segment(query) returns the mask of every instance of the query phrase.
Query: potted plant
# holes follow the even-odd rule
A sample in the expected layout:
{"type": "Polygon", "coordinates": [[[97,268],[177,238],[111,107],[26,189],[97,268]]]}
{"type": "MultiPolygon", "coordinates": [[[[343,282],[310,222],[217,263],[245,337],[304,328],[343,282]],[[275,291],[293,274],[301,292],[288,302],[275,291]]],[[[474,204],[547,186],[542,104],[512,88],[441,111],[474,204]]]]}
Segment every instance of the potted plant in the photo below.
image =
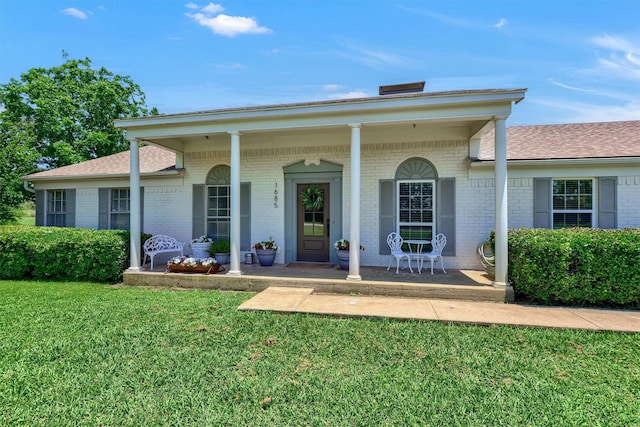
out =
{"type": "Polygon", "coordinates": [[[213,255],[217,261],[221,264],[228,264],[230,259],[230,241],[223,239],[218,241],[213,242],[208,252],[213,255]]]}
{"type": "MultiPolygon", "coordinates": [[[[344,270],[349,270],[349,255],[350,245],[349,240],[345,239],[340,239],[334,243],[334,247],[336,251],[336,254],[340,268],[344,270]]],[[[365,250],[364,246],[360,245],[360,250],[364,251],[365,250]]]]}
{"type": "Polygon", "coordinates": [[[261,266],[272,266],[274,262],[277,252],[279,252],[279,248],[272,237],[270,237],[269,240],[260,241],[253,246],[261,266]]]}
{"type": "Polygon", "coordinates": [[[209,255],[209,251],[213,240],[205,235],[203,235],[195,239],[192,239],[191,244],[192,253],[194,258],[207,258],[209,255]]]}
{"type": "Polygon", "coordinates": [[[210,257],[206,258],[198,258],[182,256],[178,256],[170,259],[167,263],[167,272],[197,272],[209,274],[219,271],[224,271],[224,268],[217,262],[215,258],[210,257]]]}

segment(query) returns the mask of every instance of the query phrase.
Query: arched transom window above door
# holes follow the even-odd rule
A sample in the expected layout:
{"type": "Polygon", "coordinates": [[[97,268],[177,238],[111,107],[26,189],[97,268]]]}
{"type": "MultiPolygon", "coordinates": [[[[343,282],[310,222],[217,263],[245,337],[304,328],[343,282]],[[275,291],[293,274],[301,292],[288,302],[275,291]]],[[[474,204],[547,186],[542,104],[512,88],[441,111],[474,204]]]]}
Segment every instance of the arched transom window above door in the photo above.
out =
{"type": "Polygon", "coordinates": [[[211,169],[206,178],[206,235],[217,241],[230,239],[231,204],[230,201],[230,167],[226,165],[218,165],[211,169]]]}
{"type": "Polygon", "coordinates": [[[399,165],[395,173],[396,185],[396,231],[406,240],[432,240],[436,232],[436,186],[437,172],[432,163],[425,159],[416,157],[408,159],[399,165]]]}

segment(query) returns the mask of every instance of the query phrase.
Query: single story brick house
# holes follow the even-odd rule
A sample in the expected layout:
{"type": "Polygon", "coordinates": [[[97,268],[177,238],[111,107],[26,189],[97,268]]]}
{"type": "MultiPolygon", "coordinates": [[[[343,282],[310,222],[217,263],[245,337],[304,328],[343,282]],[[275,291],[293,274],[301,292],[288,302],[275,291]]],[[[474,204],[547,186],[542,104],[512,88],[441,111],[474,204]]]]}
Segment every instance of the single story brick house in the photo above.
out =
{"type": "Polygon", "coordinates": [[[256,242],[273,237],[280,247],[276,262],[336,262],[332,243],[344,237],[351,241],[351,261],[347,280],[360,280],[360,265],[385,266],[390,262],[386,236],[395,230],[405,237],[431,239],[436,233],[446,234],[445,261],[449,268],[479,268],[477,247],[496,229],[496,287],[507,286],[507,230],[511,227],[561,227],[575,225],[612,228],[640,227],[640,121],[507,127],[506,122],[514,106],[524,98],[526,89],[495,89],[428,93],[399,91],[367,98],[226,109],[118,120],[115,126],[126,131],[131,151],[23,177],[36,188],[36,225],[132,229],[131,270],[140,269],[139,233],[168,234],[185,243],[201,235],[231,240],[230,275],[242,275],[242,257],[256,242]]]}

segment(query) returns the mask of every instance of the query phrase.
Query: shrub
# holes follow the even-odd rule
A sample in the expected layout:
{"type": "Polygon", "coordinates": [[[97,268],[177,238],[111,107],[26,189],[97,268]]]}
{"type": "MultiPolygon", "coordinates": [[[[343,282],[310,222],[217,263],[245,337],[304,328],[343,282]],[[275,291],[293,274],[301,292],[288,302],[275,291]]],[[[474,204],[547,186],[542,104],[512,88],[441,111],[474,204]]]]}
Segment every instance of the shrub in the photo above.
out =
{"type": "Polygon", "coordinates": [[[121,280],[123,271],[127,268],[129,257],[129,232],[120,230],[98,230],[74,228],[40,227],[1,227],[0,235],[0,279],[21,279],[25,278],[59,280],[85,280],[114,283],[121,280]]]}
{"type": "Polygon", "coordinates": [[[553,230],[545,229],[521,229],[509,231],[509,276],[517,299],[546,304],[561,305],[586,305],[640,308],[640,229],[612,230],[590,229],[574,229],[553,230]]]}
{"type": "Polygon", "coordinates": [[[230,253],[230,244],[229,240],[222,239],[224,240],[222,240],[217,241],[213,242],[209,251],[209,253],[224,253],[222,254],[230,253]]]}

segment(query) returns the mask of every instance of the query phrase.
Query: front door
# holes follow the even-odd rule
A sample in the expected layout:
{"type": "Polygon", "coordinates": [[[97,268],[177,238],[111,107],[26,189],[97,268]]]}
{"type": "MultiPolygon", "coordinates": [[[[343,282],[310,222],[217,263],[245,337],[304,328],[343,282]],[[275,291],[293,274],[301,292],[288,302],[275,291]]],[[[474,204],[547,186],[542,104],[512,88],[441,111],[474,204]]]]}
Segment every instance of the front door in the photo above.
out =
{"type": "Polygon", "coordinates": [[[310,184],[297,184],[297,261],[328,262],[330,246],[329,237],[329,183],[314,183],[310,184]]]}

